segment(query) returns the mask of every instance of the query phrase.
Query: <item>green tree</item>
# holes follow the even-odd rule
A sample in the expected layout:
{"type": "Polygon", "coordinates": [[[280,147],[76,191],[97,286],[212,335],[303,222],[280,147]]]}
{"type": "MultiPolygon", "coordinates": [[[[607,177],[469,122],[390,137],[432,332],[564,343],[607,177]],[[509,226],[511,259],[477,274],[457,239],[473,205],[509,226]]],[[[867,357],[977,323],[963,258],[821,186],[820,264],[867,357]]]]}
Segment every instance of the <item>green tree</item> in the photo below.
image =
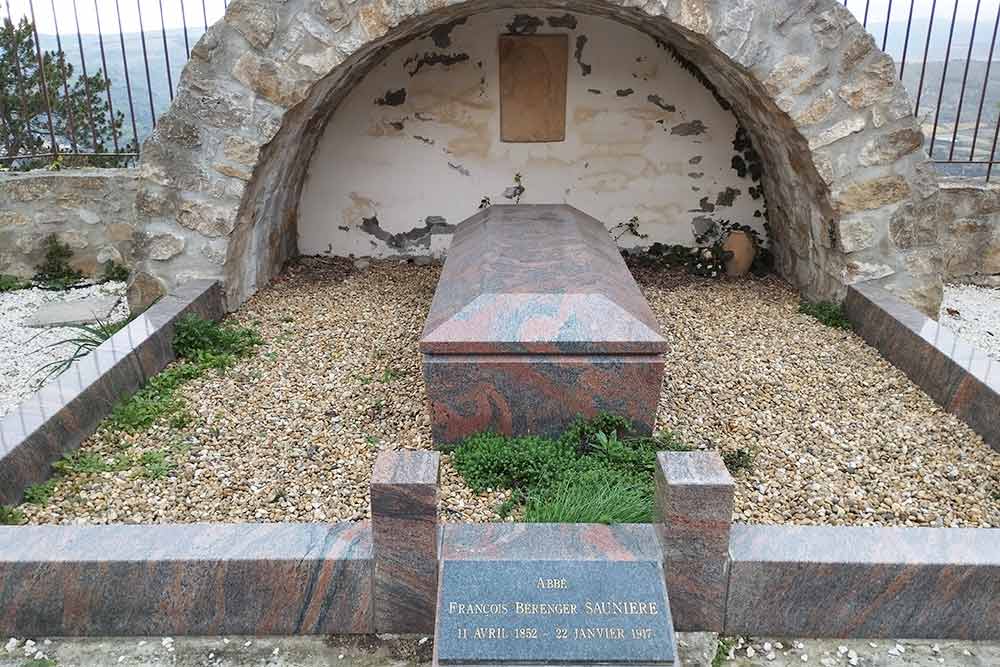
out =
{"type": "Polygon", "coordinates": [[[17,25],[5,19],[0,30],[0,158],[52,152],[52,135],[55,139],[57,156],[1,161],[0,166],[21,170],[43,167],[78,166],[124,166],[131,158],[108,155],[75,155],[72,148],[74,141],[78,152],[99,154],[114,150],[115,141],[122,152],[135,152],[134,142],[122,142],[123,113],[113,113],[107,99],[111,83],[100,69],[90,76],[75,76],[73,66],[61,51],[43,51],[41,67],[35,47],[33,23],[23,17],[17,25]]]}

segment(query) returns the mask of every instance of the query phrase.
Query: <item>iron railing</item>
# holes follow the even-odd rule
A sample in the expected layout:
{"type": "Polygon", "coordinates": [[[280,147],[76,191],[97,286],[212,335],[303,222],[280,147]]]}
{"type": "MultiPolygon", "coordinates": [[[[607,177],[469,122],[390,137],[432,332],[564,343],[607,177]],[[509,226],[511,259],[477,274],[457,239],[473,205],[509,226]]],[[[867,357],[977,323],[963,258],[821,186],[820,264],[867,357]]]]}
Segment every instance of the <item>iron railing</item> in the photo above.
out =
{"type": "Polygon", "coordinates": [[[997,162],[996,152],[1000,125],[1000,68],[993,65],[1000,22],[1000,1],[994,0],[844,0],[844,5],[853,12],[873,36],[880,48],[894,57],[898,73],[914,100],[914,113],[920,122],[925,135],[927,152],[940,171],[948,175],[984,177],[988,181],[997,162]]]}
{"type": "Polygon", "coordinates": [[[105,166],[134,163],[139,148],[175,95],[178,75],[198,38],[225,12],[229,0],[0,0],[0,163],[0,167],[23,169],[63,163],[105,166]]]}
{"type": "MultiPolygon", "coordinates": [[[[0,167],[27,168],[61,160],[86,164],[117,164],[133,162],[143,141],[174,97],[179,74],[195,42],[225,10],[229,0],[1,0],[4,29],[0,36],[0,167]]],[[[882,49],[894,57],[899,75],[915,100],[914,109],[927,137],[927,152],[942,172],[991,179],[1000,129],[1000,66],[993,66],[1000,23],[1000,0],[843,0],[844,5],[860,19],[882,49]]]]}

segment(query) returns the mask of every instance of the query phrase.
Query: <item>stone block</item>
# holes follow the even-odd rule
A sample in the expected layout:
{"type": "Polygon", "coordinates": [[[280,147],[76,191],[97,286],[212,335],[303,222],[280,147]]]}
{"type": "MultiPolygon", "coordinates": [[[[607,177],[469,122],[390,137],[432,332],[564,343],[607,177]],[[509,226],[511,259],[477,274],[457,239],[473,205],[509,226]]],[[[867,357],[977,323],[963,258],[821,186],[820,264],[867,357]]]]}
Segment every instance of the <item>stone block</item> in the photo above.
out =
{"type": "Polygon", "coordinates": [[[659,452],[658,457],[656,498],[665,571],[675,625],[682,630],[721,631],[724,617],[728,571],[728,556],[733,507],[734,483],[718,452],[659,452]]]}
{"type": "Polygon", "coordinates": [[[371,483],[371,508],[375,567],[374,594],[375,625],[378,632],[405,633],[433,633],[436,606],[438,553],[438,528],[437,521],[439,453],[424,451],[399,450],[382,452],[375,463],[371,483]]]}
{"type": "Polygon", "coordinates": [[[452,443],[479,431],[557,436],[579,415],[593,416],[603,411],[629,417],[638,432],[649,434],[653,428],[664,364],[661,357],[652,355],[436,355],[424,354],[423,370],[432,419],[432,431],[435,442],[452,443]]]}
{"type": "Polygon", "coordinates": [[[1000,531],[979,529],[738,525],[733,526],[729,589],[724,633],[791,637],[918,638],[982,640],[1000,638],[1000,531]]]}
{"type": "Polygon", "coordinates": [[[706,557],[724,557],[729,547],[729,534],[734,504],[734,482],[718,453],[713,451],[695,451],[691,452],[658,452],[656,501],[659,518],[663,525],[665,556],[688,559],[706,557]]]}
{"type": "Polygon", "coordinates": [[[655,526],[648,524],[624,524],[610,525],[588,524],[523,524],[501,523],[479,524],[457,523],[442,525],[441,560],[517,560],[540,561],[579,560],[662,560],[662,550],[659,544],[655,526]]]}
{"type": "Polygon", "coordinates": [[[631,418],[640,431],[649,432],[654,424],[666,346],[653,314],[603,224],[570,206],[521,205],[490,207],[457,226],[420,342],[435,439],[450,443],[479,431],[489,430],[509,434],[559,434],[578,416],[592,416],[603,410],[631,418]]]}
{"type": "Polygon", "coordinates": [[[371,609],[372,563],[371,532],[367,522],[333,524],[223,524],[0,527],[0,635],[15,636],[284,635],[374,632],[371,609]]]}
{"type": "Polygon", "coordinates": [[[38,328],[59,327],[92,323],[98,320],[106,320],[117,303],[117,299],[112,296],[97,296],[74,301],[63,301],[44,304],[26,321],[25,326],[38,328]]]}

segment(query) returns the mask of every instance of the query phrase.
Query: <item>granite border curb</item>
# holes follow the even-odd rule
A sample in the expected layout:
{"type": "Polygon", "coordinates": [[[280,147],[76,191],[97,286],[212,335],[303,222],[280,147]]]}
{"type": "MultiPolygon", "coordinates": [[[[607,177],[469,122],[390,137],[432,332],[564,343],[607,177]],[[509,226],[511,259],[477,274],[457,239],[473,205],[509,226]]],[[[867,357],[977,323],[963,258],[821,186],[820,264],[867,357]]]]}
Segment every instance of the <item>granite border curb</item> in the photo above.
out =
{"type": "Polygon", "coordinates": [[[735,524],[732,529],[729,588],[726,609],[725,634],[739,634],[844,638],[878,638],[996,640],[1000,637],[1000,529],[759,525],[735,524]]]}
{"type": "Polygon", "coordinates": [[[1000,529],[958,528],[817,526],[732,524],[732,481],[717,452],[660,452],[657,462],[657,497],[660,541],[674,621],[678,628],[753,635],[854,638],[1000,639],[1000,529]]]}
{"type": "Polygon", "coordinates": [[[371,530],[368,522],[329,524],[218,524],[0,527],[0,633],[4,636],[89,636],[374,633],[371,594],[373,574],[371,530]]]}
{"type": "Polygon", "coordinates": [[[215,321],[223,316],[222,292],[218,281],[200,280],[188,284],[163,298],[62,374],[47,383],[0,420],[0,504],[14,504],[19,502],[26,487],[49,478],[51,464],[64,454],[76,448],[93,433],[117,403],[136,392],[151,377],[159,372],[175,357],[172,347],[173,324],[181,316],[190,312],[215,321]]]}
{"type": "MultiPolygon", "coordinates": [[[[9,636],[103,636],[236,634],[370,634],[377,631],[375,615],[375,559],[370,522],[331,524],[218,524],[0,527],[0,633],[9,636]]],[[[723,633],[732,634],[857,638],[1000,640],[1000,529],[976,529],[802,526],[733,524],[730,535],[723,633]]],[[[662,550],[658,525],[488,524],[450,524],[439,526],[440,560],[533,561],[573,560],[662,561],[664,571],[673,566],[662,550]]],[[[690,630],[703,630],[713,616],[693,616],[683,608],[690,630]]],[[[708,603],[713,615],[718,602],[710,597],[708,603]]]]}
{"type": "Polygon", "coordinates": [[[969,425],[995,450],[1000,451],[1000,363],[964,341],[949,330],[879,287],[864,282],[849,287],[844,304],[845,313],[853,324],[857,333],[870,345],[876,348],[885,359],[902,371],[937,403],[969,425]]]}

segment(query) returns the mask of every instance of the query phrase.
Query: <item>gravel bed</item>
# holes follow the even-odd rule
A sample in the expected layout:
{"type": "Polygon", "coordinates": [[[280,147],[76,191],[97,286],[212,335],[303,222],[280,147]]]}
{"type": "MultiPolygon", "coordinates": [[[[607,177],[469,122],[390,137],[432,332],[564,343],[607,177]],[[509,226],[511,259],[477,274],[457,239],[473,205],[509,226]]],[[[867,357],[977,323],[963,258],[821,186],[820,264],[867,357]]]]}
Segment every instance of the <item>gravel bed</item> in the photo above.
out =
{"type": "Polygon", "coordinates": [[[939,322],[967,341],[993,358],[1000,361],[1000,288],[993,288],[970,285],[945,285],[944,296],[939,316],[939,322]]]}
{"type": "Polygon", "coordinates": [[[798,311],[799,299],[793,289],[779,279],[709,282],[664,274],[639,274],[641,284],[671,345],[659,410],[658,425],[675,431],[688,444],[727,451],[748,450],[754,455],[752,469],[736,474],[735,520],[755,523],[1000,527],[1000,458],[967,425],[945,411],[854,333],[825,326],[798,311]]]}
{"type": "Polygon", "coordinates": [[[121,302],[114,311],[111,320],[123,319],[128,316],[128,309],[124,299],[126,284],[122,282],[110,282],[101,284],[62,291],[56,291],[33,288],[0,293],[0,417],[11,411],[28,395],[34,392],[42,377],[35,372],[44,364],[65,356],[75,348],[71,345],[62,345],[50,348],[45,347],[78,333],[69,328],[30,328],[22,325],[44,304],[63,301],[67,302],[82,300],[97,295],[110,295],[122,298],[121,302]]]}
{"type": "MultiPolygon", "coordinates": [[[[330,521],[366,518],[370,469],[381,448],[431,448],[417,342],[440,268],[379,260],[361,272],[344,260],[303,259],[231,317],[258,327],[266,342],[255,355],[226,372],[192,381],[181,390],[197,419],[181,431],[161,422],[144,434],[122,440],[99,432],[84,448],[109,458],[127,450],[133,458],[154,450],[168,453],[177,467],[165,478],[147,479],[140,468],[73,476],[60,482],[49,504],[21,506],[31,523],[62,522],[330,521]]],[[[660,405],[659,426],[673,429],[691,444],[734,451],[743,447],[755,453],[752,469],[737,474],[736,520],[765,523],[1000,526],[1000,459],[967,426],[948,415],[854,334],[828,328],[797,311],[798,295],[780,280],[718,282],[637,270],[637,276],[672,345],[660,405]]],[[[475,495],[462,483],[445,455],[442,476],[442,515],[445,521],[490,521],[506,497],[504,491],[475,495]]]]}

